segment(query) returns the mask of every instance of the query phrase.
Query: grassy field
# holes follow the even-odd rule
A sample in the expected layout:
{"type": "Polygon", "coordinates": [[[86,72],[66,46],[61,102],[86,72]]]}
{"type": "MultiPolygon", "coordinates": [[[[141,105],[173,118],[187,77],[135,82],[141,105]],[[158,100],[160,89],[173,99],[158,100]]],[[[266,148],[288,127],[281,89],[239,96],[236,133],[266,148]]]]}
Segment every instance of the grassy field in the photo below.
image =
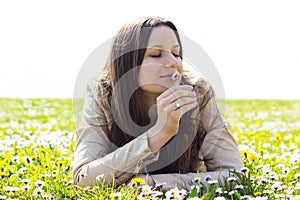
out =
{"type": "Polygon", "coordinates": [[[180,191],[176,188],[167,192],[161,193],[141,184],[142,180],[135,180],[134,184],[117,187],[109,187],[101,184],[94,188],[76,188],[72,183],[71,163],[74,144],[73,135],[75,128],[72,118],[72,99],[0,99],[0,199],[144,199],[251,199],[300,199],[300,101],[254,100],[226,100],[225,116],[230,125],[230,130],[237,139],[242,157],[245,165],[245,176],[238,180],[232,179],[226,180],[227,185],[221,188],[212,179],[208,187],[203,187],[201,183],[195,183],[195,187],[180,191]]]}

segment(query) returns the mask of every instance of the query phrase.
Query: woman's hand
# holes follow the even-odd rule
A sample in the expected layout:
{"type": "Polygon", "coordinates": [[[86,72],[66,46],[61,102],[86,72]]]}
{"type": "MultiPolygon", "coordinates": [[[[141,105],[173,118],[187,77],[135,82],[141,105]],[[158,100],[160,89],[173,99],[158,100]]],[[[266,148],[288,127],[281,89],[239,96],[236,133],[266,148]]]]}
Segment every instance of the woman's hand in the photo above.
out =
{"type": "Polygon", "coordinates": [[[170,136],[176,135],[179,129],[179,123],[181,118],[183,114],[196,107],[197,103],[196,93],[192,91],[193,87],[189,85],[178,85],[168,89],[161,94],[157,99],[157,109],[158,117],[157,122],[155,126],[162,134],[166,134],[170,136]]]}
{"type": "Polygon", "coordinates": [[[194,108],[198,105],[196,95],[196,93],[192,91],[193,87],[189,85],[178,85],[168,89],[161,94],[157,99],[157,119],[156,123],[153,127],[148,130],[148,145],[152,152],[156,152],[160,150],[172,137],[176,135],[179,129],[179,123],[181,118],[183,114],[194,108]]]}

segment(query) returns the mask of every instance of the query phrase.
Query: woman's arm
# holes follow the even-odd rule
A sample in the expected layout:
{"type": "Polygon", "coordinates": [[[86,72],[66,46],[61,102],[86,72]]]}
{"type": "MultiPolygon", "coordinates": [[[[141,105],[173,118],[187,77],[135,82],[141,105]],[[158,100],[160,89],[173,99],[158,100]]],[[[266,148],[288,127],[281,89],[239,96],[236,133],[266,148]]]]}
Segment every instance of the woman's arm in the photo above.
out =
{"type": "Polygon", "coordinates": [[[223,181],[224,178],[228,177],[229,173],[228,170],[222,170],[220,171],[203,172],[197,173],[176,174],[166,174],[150,175],[148,179],[152,181],[153,185],[158,184],[162,184],[162,190],[166,191],[171,189],[175,187],[182,188],[190,189],[191,186],[195,184],[193,180],[199,177],[204,186],[208,186],[208,182],[204,180],[208,177],[209,177],[213,180],[219,180],[223,181]]]}
{"type": "Polygon", "coordinates": [[[148,135],[145,133],[120,148],[118,148],[107,138],[108,130],[107,116],[105,114],[103,105],[99,105],[94,98],[94,88],[90,84],[88,87],[88,96],[86,97],[82,115],[82,120],[77,129],[77,142],[74,154],[73,171],[73,176],[75,184],[83,186],[92,186],[96,184],[96,177],[103,174],[104,175],[103,180],[107,183],[111,183],[113,182],[118,185],[125,182],[127,180],[146,165],[157,160],[158,158],[158,153],[153,153],[148,146],[148,135]]]}
{"type": "MultiPolygon", "coordinates": [[[[200,123],[207,132],[206,136],[204,137],[204,141],[201,141],[202,145],[200,151],[200,155],[202,155],[205,163],[207,172],[199,172],[200,176],[203,183],[208,184],[204,180],[205,177],[209,175],[213,179],[218,179],[223,180],[224,177],[228,177],[230,171],[239,171],[243,166],[242,160],[239,152],[237,144],[234,138],[228,129],[227,123],[222,116],[217,105],[213,91],[209,84],[205,82],[206,89],[203,90],[203,84],[201,87],[201,91],[195,91],[200,95],[202,91],[202,93],[199,107],[201,108],[199,117],[200,123]],[[203,95],[204,90],[205,92],[203,95]]],[[[167,190],[175,186],[182,187],[189,186],[194,183],[192,183],[193,178],[197,177],[197,173],[189,173],[185,174],[170,174],[152,175],[153,180],[156,184],[160,184],[165,183],[162,189],[167,190]]],[[[197,87],[194,89],[197,90],[197,87]]]]}
{"type": "Polygon", "coordinates": [[[201,123],[203,127],[207,132],[201,147],[200,152],[203,157],[206,167],[207,171],[217,171],[225,169],[231,169],[240,170],[243,165],[241,157],[239,151],[238,146],[233,136],[230,132],[228,128],[228,124],[223,117],[217,105],[213,89],[208,84],[208,91],[204,99],[207,99],[204,107],[200,112],[200,117],[201,123]]]}

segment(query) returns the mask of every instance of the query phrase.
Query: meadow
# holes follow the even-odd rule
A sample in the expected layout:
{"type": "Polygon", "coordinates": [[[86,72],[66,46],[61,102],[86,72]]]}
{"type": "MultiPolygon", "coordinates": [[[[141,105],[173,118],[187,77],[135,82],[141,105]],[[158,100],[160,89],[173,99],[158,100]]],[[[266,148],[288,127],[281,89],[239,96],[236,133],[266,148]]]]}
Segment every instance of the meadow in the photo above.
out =
{"type": "Polygon", "coordinates": [[[115,187],[111,187],[101,184],[93,188],[85,188],[75,187],[72,182],[72,162],[75,143],[74,138],[75,125],[72,119],[73,111],[71,99],[0,99],[0,199],[217,199],[300,199],[300,101],[266,100],[227,100],[224,114],[230,126],[230,130],[237,140],[245,168],[243,168],[244,176],[237,174],[225,180],[225,186],[220,187],[217,180],[208,179],[196,181],[194,187],[181,190],[175,188],[169,191],[160,192],[144,184],[143,180],[134,179],[131,184],[115,187]],[[206,180],[209,186],[202,186],[206,180]]]}

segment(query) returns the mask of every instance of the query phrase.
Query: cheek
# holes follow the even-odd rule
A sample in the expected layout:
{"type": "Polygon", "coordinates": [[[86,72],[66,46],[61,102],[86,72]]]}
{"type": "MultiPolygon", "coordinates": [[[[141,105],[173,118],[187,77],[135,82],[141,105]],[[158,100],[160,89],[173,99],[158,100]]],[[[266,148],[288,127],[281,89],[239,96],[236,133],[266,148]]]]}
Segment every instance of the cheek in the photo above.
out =
{"type": "Polygon", "coordinates": [[[144,67],[142,66],[138,74],[138,80],[139,86],[141,86],[145,84],[145,83],[149,81],[149,77],[150,78],[152,74],[151,73],[147,68],[148,67],[144,67]]]}
{"type": "Polygon", "coordinates": [[[145,91],[157,93],[162,92],[161,84],[159,82],[159,68],[152,66],[151,68],[148,64],[148,66],[142,66],[139,72],[138,77],[138,83],[141,89],[145,91]]]}
{"type": "Polygon", "coordinates": [[[159,76],[159,73],[161,69],[161,67],[159,67],[154,64],[147,64],[149,65],[145,65],[141,66],[138,77],[139,82],[153,81],[156,82],[159,76]]]}
{"type": "Polygon", "coordinates": [[[181,59],[180,62],[180,63],[178,67],[179,72],[182,73],[183,71],[183,64],[181,59]]]}

